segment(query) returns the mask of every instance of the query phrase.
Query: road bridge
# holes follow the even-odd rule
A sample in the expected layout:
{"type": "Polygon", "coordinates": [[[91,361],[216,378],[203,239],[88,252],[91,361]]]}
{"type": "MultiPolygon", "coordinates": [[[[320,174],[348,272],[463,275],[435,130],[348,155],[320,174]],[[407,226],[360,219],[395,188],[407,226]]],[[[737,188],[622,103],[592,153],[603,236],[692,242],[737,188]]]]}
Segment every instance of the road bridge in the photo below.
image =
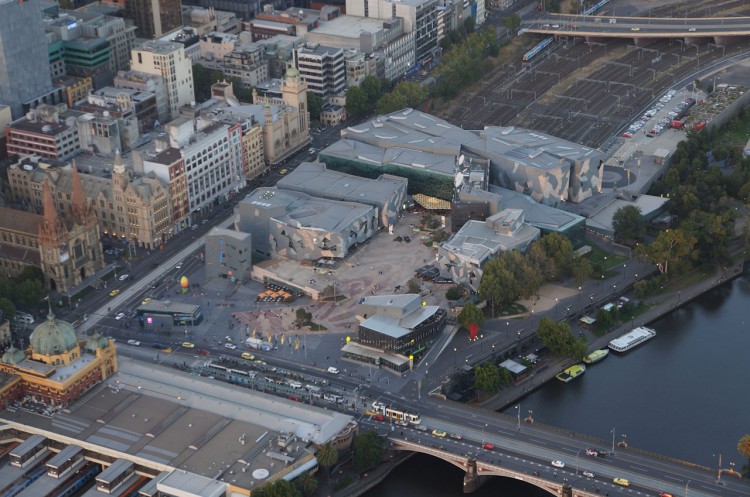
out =
{"type": "Polygon", "coordinates": [[[652,39],[659,38],[685,38],[689,40],[704,38],[712,38],[721,44],[725,38],[750,36],[750,17],[688,18],[621,17],[613,16],[589,16],[558,14],[545,14],[535,19],[522,21],[520,33],[530,33],[591,38],[603,37],[610,38],[652,39]]]}

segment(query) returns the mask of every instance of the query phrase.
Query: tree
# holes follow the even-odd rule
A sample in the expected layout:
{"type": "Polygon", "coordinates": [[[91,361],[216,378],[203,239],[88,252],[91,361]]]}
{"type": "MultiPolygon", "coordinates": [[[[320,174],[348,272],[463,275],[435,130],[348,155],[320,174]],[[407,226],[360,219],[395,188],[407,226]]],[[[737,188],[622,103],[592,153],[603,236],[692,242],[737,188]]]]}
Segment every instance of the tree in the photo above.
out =
{"type": "Polygon", "coordinates": [[[576,360],[580,360],[586,355],[586,344],[580,339],[573,336],[571,328],[569,324],[565,322],[561,322],[557,323],[548,317],[544,317],[540,321],[539,327],[537,333],[542,342],[554,355],[563,356],[569,356],[576,360]]]}
{"type": "Polygon", "coordinates": [[[520,27],[521,23],[521,19],[519,15],[514,13],[509,16],[503,18],[502,22],[504,27],[511,33],[511,37],[520,27]]]}
{"type": "Polygon", "coordinates": [[[306,497],[309,497],[314,494],[318,487],[318,480],[311,472],[307,471],[302,474],[294,480],[299,488],[306,497]]]}
{"type": "Polygon", "coordinates": [[[581,286],[593,273],[593,268],[590,261],[583,257],[575,257],[572,262],[570,270],[572,276],[576,285],[581,286]]]}
{"type": "Polygon", "coordinates": [[[383,83],[380,79],[373,76],[366,76],[360,85],[360,87],[366,96],[371,108],[380,99],[384,92],[383,83]]]}
{"type": "Polygon", "coordinates": [[[40,308],[44,304],[43,299],[48,293],[41,282],[36,280],[27,280],[17,284],[14,288],[14,299],[20,306],[32,309],[40,308]]]}
{"type": "Polygon", "coordinates": [[[659,234],[654,242],[648,245],[644,244],[637,244],[635,254],[643,260],[654,263],[659,270],[661,274],[668,275],[670,264],[678,264],[687,262],[696,258],[697,254],[695,250],[696,239],[691,235],[679,229],[672,229],[664,231],[659,234]]]}
{"type": "Polygon", "coordinates": [[[570,240],[566,237],[558,233],[551,233],[542,237],[540,241],[547,255],[554,260],[556,267],[556,272],[552,274],[551,278],[553,279],[569,272],[571,263],[574,256],[574,252],[570,240]]]}
{"type": "Polygon", "coordinates": [[[307,104],[310,118],[315,120],[319,120],[323,105],[322,98],[317,94],[308,90],[307,95],[307,104]]]}
{"type": "Polygon", "coordinates": [[[0,300],[0,312],[2,312],[2,319],[12,321],[15,315],[15,306],[8,298],[2,297],[0,300]]]}
{"type": "Polygon", "coordinates": [[[474,324],[480,328],[484,322],[485,317],[483,312],[472,302],[468,302],[463,308],[458,316],[458,320],[465,329],[469,329],[471,324],[474,324]]]}
{"type": "Polygon", "coordinates": [[[326,443],[319,448],[316,455],[319,465],[327,469],[327,473],[330,477],[330,469],[338,462],[339,456],[338,450],[329,443],[326,443]]]}
{"type": "Polygon", "coordinates": [[[253,491],[253,497],[301,497],[301,490],[295,483],[281,479],[279,479],[270,484],[264,485],[253,491]]]}
{"type": "Polygon", "coordinates": [[[380,436],[375,431],[371,430],[357,436],[354,440],[354,462],[356,470],[361,472],[376,468],[382,461],[383,455],[384,439],[380,436]]]}
{"type": "Polygon", "coordinates": [[[740,438],[739,443],[738,441],[737,449],[740,454],[748,459],[748,464],[746,467],[746,473],[750,472],[750,434],[746,434],[740,438]]]}
{"type": "Polygon", "coordinates": [[[460,285],[454,285],[447,290],[445,294],[447,300],[453,301],[458,300],[462,297],[464,293],[464,288],[460,285]]]}
{"type": "Polygon", "coordinates": [[[415,278],[411,278],[407,283],[407,285],[409,293],[414,293],[419,294],[421,291],[421,286],[419,281],[415,278]]]}
{"type": "Polygon", "coordinates": [[[40,267],[30,265],[25,267],[20,274],[16,277],[16,281],[20,283],[26,281],[37,281],[42,284],[44,283],[44,275],[40,267]]]}
{"type": "Polygon", "coordinates": [[[358,117],[367,113],[370,108],[367,97],[361,88],[355,86],[350,88],[347,90],[346,101],[346,106],[347,112],[350,117],[358,117]]]}
{"type": "Polygon", "coordinates": [[[646,222],[643,218],[641,211],[638,207],[632,205],[628,205],[617,210],[613,216],[612,223],[614,230],[614,235],[616,240],[627,244],[631,244],[643,241],[646,233],[646,222]]]}
{"type": "Polygon", "coordinates": [[[467,35],[473,33],[475,30],[475,21],[474,17],[470,16],[468,17],[467,17],[463,24],[462,28],[467,35]]]}
{"type": "Polygon", "coordinates": [[[211,85],[216,82],[221,80],[225,77],[222,72],[214,69],[209,69],[200,64],[195,64],[192,66],[193,70],[193,81],[195,93],[195,97],[198,102],[202,102],[211,98],[211,85]]]}
{"type": "Polygon", "coordinates": [[[506,387],[510,385],[512,381],[512,376],[509,370],[503,367],[498,368],[499,378],[499,383],[501,387],[506,387]]]}
{"type": "Polygon", "coordinates": [[[474,367],[474,387],[476,391],[485,393],[486,394],[493,394],[497,392],[500,384],[500,378],[498,372],[497,366],[491,362],[490,362],[474,367]]]}

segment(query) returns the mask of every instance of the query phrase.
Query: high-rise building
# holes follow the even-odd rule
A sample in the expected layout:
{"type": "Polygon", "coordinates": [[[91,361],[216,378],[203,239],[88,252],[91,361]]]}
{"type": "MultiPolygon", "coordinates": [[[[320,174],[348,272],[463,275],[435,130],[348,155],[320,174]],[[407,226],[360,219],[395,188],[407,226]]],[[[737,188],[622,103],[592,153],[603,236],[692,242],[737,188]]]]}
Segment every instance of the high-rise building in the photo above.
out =
{"type": "Polygon", "coordinates": [[[165,83],[171,117],[175,119],[178,115],[180,107],[191,104],[195,99],[193,84],[192,64],[190,59],[185,53],[184,46],[180,43],[160,41],[148,41],[132,51],[131,70],[161,76],[165,83]]]}
{"type": "Polygon", "coordinates": [[[175,29],[182,25],[181,0],[125,0],[126,13],[126,17],[130,18],[138,28],[137,36],[141,38],[152,39],[158,37],[175,29]]]}
{"type": "Polygon", "coordinates": [[[14,119],[23,115],[23,104],[33,100],[53,89],[50,72],[48,50],[39,0],[20,1],[16,0],[0,0],[0,104],[10,105],[14,119]]]}

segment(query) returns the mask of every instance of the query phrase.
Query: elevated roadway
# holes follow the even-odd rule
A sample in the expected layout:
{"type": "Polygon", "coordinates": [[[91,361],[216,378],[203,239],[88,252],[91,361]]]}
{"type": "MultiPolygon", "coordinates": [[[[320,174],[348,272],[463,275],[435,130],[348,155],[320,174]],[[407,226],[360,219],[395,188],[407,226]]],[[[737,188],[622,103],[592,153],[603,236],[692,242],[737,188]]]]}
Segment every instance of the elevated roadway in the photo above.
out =
{"type": "Polygon", "coordinates": [[[713,38],[750,36],[750,17],[688,18],[619,17],[615,16],[590,16],[555,14],[546,14],[535,19],[522,21],[521,32],[561,36],[624,38],[696,38],[708,37],[713,38]]]}

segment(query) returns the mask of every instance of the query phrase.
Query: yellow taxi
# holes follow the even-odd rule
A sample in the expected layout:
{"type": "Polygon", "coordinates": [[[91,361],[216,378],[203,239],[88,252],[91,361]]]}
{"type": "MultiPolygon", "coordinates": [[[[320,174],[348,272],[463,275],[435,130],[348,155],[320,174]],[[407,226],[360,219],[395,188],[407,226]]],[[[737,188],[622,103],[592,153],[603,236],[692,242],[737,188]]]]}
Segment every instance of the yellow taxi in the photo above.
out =
{"type": "Polygon", "coordinates": [[[283,175],[287,173],[289,171],[286,169],[281,169],[279,173],[281,175],[283,175]]]}
{"type": "Polygon", "coordinates": [[[169,346],[161,350],[162,352],[167,353],[172,353],[173,351],[173,349],[169,346]]]}
{"type": "Polygon", "coordinates": [[[113,297],[119,294],[120,292],[120,290],[119,289],[115,289],[109,292],[109,294],[110,297],[113,297]]]}
{"type": "Polygon", "coordinates": [[[614,478],[613,481],[616,484],[621,486],[628,487],[630,484],[629,480],[622,478],[621,478],[617,477],[619,478],[614,478]]]}
{"type": "Polygon", "coordinates": [[[190,342],[183,342],[182,345],[183,348],[191,349],[195,348],[195,344],[190,342]]]}
{"type": "Polygon", "coordinates": [[[241,355],[242,358],[248,360],[254,360],[255,358],[255,356],[247,352],[243,352],[241,355]]]}
{"type": "Polygon", "coordinates": [[[148,297],[143,300],[142,300],[141,304],[144,305],[150,302],[153,299],[150,297],[148,297]]]}
{"type": "Polygon", "coordinates": [[[444,431],[435,429],[433,430],[432,431],[432,435],[442,438],[446,437],[447,433],[444,431]]]}

